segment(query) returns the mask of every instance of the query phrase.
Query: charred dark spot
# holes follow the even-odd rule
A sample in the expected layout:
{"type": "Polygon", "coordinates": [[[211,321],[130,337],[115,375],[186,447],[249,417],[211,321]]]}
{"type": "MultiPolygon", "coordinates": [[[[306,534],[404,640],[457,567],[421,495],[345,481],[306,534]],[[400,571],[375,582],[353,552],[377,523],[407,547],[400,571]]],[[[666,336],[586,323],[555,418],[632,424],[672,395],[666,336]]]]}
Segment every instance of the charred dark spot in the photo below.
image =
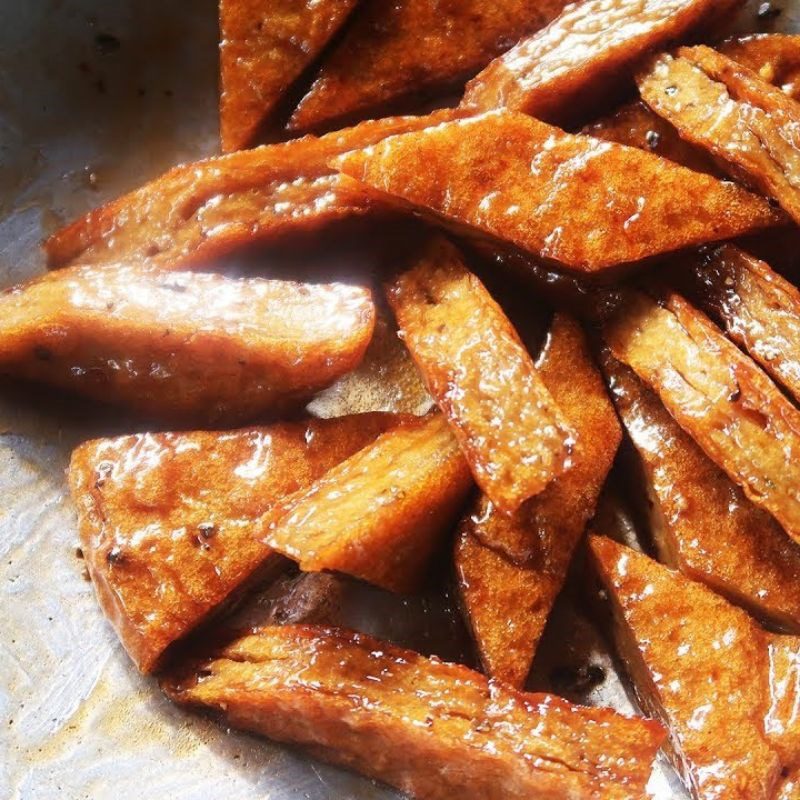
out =
{"type": "Polygon", "coordinates": [[[661,141],[661,134],[654,130],[648,130],[646,134],[646,142],[648,146],[651,150],[655,150],[660,145],[661,141]]]}
{"type": "Polygon", "coordinates": [[[778,201],[774,198],[769,196],[768,201],[768,202],[771,208],[775,209],[779,209],[780,205],[778,201]]]}
{"type": "Polygon", "coordinates": [[[115,547],[108,551],[106,558],[107,562],[110,566],[117,566],[121,564],[125,561],[125,556],[121,548],[115,547]]]}
{"type": "Polygon", "coordinates": [[[561,666],[554,668],[550,675],[550,680],[554,690],[560,693],[585,694],[604,682],[606,675],[605,670],[598,665],[590,664],[574,666],[561,666]]]}
{"type": "Polygon", "coordinates": [[[741,397],[742,392],[740,386],[737,384],[736,388],[731,392],[728,398],[729,402],[737,402],[741,397]]]}
{"type": "Polygon", "coordinates": [[[51,361],[53,355],[51,350],[46,347],[42,346],[35,346],[34,349],[34,355],[37,360],[44,361],[51,361]]]}
{"type": "Polygon", "coordinates": [[[198,531],[201,537],[207,540],[213,537],[217,532],[217,528],[215,524],[209,522],[205,522],[198,525],[198,531]]]}
{"type": "Polygon", "coordinates": [[[75,550],[75,556],[79,559],[84,559],[84,553],[81,547],[77,547],[75,550]]]}
{"type": "Polygon", "coordinates": [[[98,52],[102,55],[109,55],[118,51],[121,47],[121,41],[114,35],[106,33],[98,33],[95,37],[95,46],[98,52]]]}

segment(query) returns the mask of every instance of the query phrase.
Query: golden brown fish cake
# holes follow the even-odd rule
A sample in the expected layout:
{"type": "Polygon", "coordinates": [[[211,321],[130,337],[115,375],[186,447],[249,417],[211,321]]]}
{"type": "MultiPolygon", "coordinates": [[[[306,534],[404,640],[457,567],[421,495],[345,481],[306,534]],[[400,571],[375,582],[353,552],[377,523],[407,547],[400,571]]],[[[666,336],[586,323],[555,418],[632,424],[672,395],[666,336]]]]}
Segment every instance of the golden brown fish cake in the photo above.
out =
{"type": "Polygon", "coordinates": [[[529,114],[545,121],[564,124],[590,112],[613,93],[617,84],[626,80],[635,64],[647,53],[684,38],[688,33],[726,14],[739,4],[739,0],[588,0],[568,5],[552,23],[523,41],[495,60],[467,86],[462,106],[478,112],[504,107],[529,114]]]}
{"type": "Polygon", "coordinates": [[[742,348],[777,382],[782,385],[800,402],[800,292],[795,286],[772,270],[768,264],[749,255],[734,245],[723,246],[698,258],[686,274],[690,297],[721,326],[727,335],[742,348]]]}
{"type": "Polygon", "coordinates": [[[538,373],[532,359],[506,315],[479,280],[467,268],[459,251],[444,237],[432,237],[411,260],[410,267],[386,285],[386,295],[397,319],[399,332],[426,381],[429,391],[447,418],[469,464],[476,482],[497,507],[510,514],[526,500],[539,493],[566,468],[572,446],[571,428],[538,373]]]}
{"type": "Polygon", "coordinates": [[[479,497],[461,523],[454,558],[462,605],[474,634],[486,673],[519,688],[523,685],[554,602],[563,585],[574,550],[593,512],[621,438],[620,426],[600,375],[594,364],[580,326],[568,316],[557,313],[538,367],[543,381],[563,411],[576,436],[570,467],[541,494],[531,499],[511,517],[498,511],[485,496],[479,497]]]}
{"type": "Polygon", "coordinates": [[[222,152],[231,152],[245,148],[252,143],[262,125],[274,111],[277,103],[308,66],[312,64],[355,7],[358,0],[239,0],[220,0],[220,58],[221,80],[220,113],[222,152]]]}
{"type": "Polygon", "coordinates": [[[576,707],[552,695],[519,693],[459,665],[428,658],[361,634],[304,626],[264,627],[228,645],[222,652],[167,677],[161,684],[168,696],[179,703],[222,714],[228,724],[282,741],[303,745],[311,754],[385,782],[421,800],[502,800],[538,798],[542,800],[641,800],[662,735],[661,725],[647,720],[626,718],[610,710],[576,707]]]}
{"type": "Polygon", "coordinates": [[[748,609],[762,620],[768,620],[786,630],[800,631],[800,547],[790,539],[770,514],[750,502],[744,494],[673,419],[655,394],[645,387],[630,369],[606,354],[604,365],[618,413],[638,454],[644,486],[647,493],[651,529],[660,560],[748,609]]]}
{"type": "Polygon", "coordinates": [[[597,273],[654,256],[771,227],[786,219],[763,199],[736,186],[690,170],[640,150],[567,133],[520,113],[500,111],[446,123],[407,135],[392,136],[374,146],[347,154],[333,161],[341,171],[372,189],[376,197],[417,211],[463,233],[483,238],[502,246],[516,248],[554,264],[583,273],[597,273]]]}
{"type": "Polygon", "coordinates": [[[82,550],[100,603],[133,661],[144,673],[157,669],[169,647],[237,597],[247,585],[283,569],[289,563],[263,543],[258,533],[267,529],[269,514],[281,498],[308,485],[403,419],[389,414],[365,414],[329,420],[308,420],[226,432],[149,433],[87,442],[74,451],[69,470],[70,488],[77,509],[82,550]]]}
{"type": "Polygon", "coordinates": [[[388,432],[305,488],[281,502],[264,540],[270,547],[296,561],[304,572],[330,570],[348,574],[391,591],[408,592],[417,590],[424,580],[428,563],[457,517],[472,486],[469,468],[444,418],[437,413],[388,432]]]}
{"type": "Polygon", "coordinates": [[[369,289],[341,284],[319,285],[259,279],[237,279],[202,273],[168,273],[157,270],[111,265],[102,267],[76,267],[49,274],[30,283],[0,293],[0,372],[52,385],[141,413],[187,426],[199,421],[225,425],[292,408],[355,367],[362,359],[372,336],[375,312],[369,289]]]}
{"type": "Polygon", "coordinates": [[[631,295],[604,328],[605,337],[614,356],[627,365],[657,394],[669,412],[711,459],[741,486],[749,500],[771,513],[795,541],[800,541],[800,496],[796,490],[800,479],[800,413],[766,375],[704,316],[679,295],[669,294],[660,302],[637,292],[631,295]]]}
{"type": "Polygon", "coordinates": [[[389,135],[405,132],[452,118],[452,111],[440,111],[426,117],[400,117],[370,122],[320,138],[308,137],[281,144],[271,145],[179,166],[132,192],[93,211],[52,235],[44,244],[50,268],[76,263],[150,262],[168,270],[206,263],[254,242],[272,243],[288,236],[311,233],[336,222],[370,212],[372,206],[363,193],[346,185],[327,164],[332,157],[352,149],[368,146],[389,135]]]}
{"type": "Polygon", "coordinates": [[[422,94],[453,87],[471,77],[492,59],[525,36],[547,24],[561,12],[567,0],[496,0],[492,3],[470,0],[443,3],[439,0],[365,0],[344,37],[324,63],[316,80],[292,117],[289,128],[304,131],[328,127],[346,120],[373,115],[388,105],[422,94]]]}
{"type": "Polygon", "coordinates": [[[705,149],[727,166],[728,171],[778,201],[797,223],[800,218],[800,132],[800,105],[781,90],[761,80],[758,75],[708,47],[680,48],[677,55],[663,54],[652,60],[636,78],[643,100],[657,113],[673,125],[686,140],[705,149]]]}
{"type": "MultiPolygon", "coordinates": [[[[692,169],[717,176],[724,174],[715,161],[705,150],[682,139],[675,128],[655,113],[642,100],[637,100],[584,127],[583,132],[588,135],[649,151],[692,169]]],[[[719,50],[735,61],[757,72],[762,79],[778,87],[795,100],[800,99],[800,36],[780,34],[763,34],[731,39],[720,45],[719,50]]]]}
{"type": "Polygon", "coordinates": [[[590,537],[590,556],[613,612],[615,641],[645,709],[662,719],[670,730],[672,756],[696,800],[771,800],[780,781],[782,762],[765,731],[765,719],[769,709],[769,675],[768,638],[749,616],[700,584],[694,583],[643,555],[604,537],[590,537]]]}

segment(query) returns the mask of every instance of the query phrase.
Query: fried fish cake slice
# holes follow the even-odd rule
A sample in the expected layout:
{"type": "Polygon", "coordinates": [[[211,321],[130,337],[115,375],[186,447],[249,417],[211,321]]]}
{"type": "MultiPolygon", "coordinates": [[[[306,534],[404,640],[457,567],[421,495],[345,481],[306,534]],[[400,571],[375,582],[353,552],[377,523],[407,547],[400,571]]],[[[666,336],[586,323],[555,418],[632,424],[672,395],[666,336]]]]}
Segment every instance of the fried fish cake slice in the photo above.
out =
{"type": "Polygon", "coordinates": [[[545,121],[566,124],[597,105],[600,98],[607,98],[617,82],[627,79],[633,66],[647,53],[683,38],[691,31],[721,17],[739,4],[738,0],[588,0],[567,5],[561,14],[546,27],[521,42],[491,63],[467,86],[462,105],[478,112],[504,107],[529,114],[545,121]]]}
{"type": "Polygon", "coordinates": [[[705,149],[726,164],[733,177],[740,177],[780,203],[796,222],[800,219],[800,105],[781,90],[761,80],[756,74],[708,47],[680,48],[677,56],[663,54],[654,59],[636,78],[643,100],[657,113],[673,125],[686,140],[705,149]]]}
{"type": "Polygon", "coordinates": [[[265,544],[299,563],[303,572],[336,571],[351,575],[391,591],[410,592],[417,590],[423,581],[428,563],[457,517],[472,486],[470,471],[444,417],[438,413],[388,432],[305,488],[281,502],[264,537],[265,544]]]}
{"type": "Polygon", "coordinates": [[[78,517],[81,546],[100,603],[133,661],[144,673],[157,669],[172,645],[239,596],[247,586],[284,569],[288,562],[265,545],[258,534],[278,500],[314,481],[403,419],[390,414],[366,414],[327,420],[306,420],[224,432],[148,433],[86,442],[73,452],[68,478],[78,517]]]}
{"type": "Polygon", "coordinates": [[[680,576],[647,557],[604,537],[590,537],[590,556],[612,608],[615,640],[644,708],[664,721],[670,732],[672,756],[696,800],[723,798],[727,800],[771,800],[781,777],[782,762],[766,732],[765,719],[769,709],[769,665],[767,636],[744,611],[737,609],[705,587],[680,576]]]}
{"type": "Polygon", "coordinates": [[[604,365],[618,413],[636,450],[648,499],[650,525],[660,560],[748,609],[760,619],[769,621],[785,630],[800,632],[800,547],[790,539],[769,513],[750,502],[744,494],[673,419],[655,394],[648,390],[630,369],[606,354],[604,365]]]}
{"type": "Polygon", "coordinates": [[[310,626],[265,627],[228,645],[223,651],[165,678],[161,687],[175,702],[221,713],[227,724],[282,741],[303,745],[322,759],[348,767],[424,800],[487,800],[584,798],[588,800],[638,800],[643,797],[655,754],[664,736],[660,725],[647,720],[626,718],[610,710],[576,707],[552,695],[520,693],[458,665],[427,658],[361,634],[310,626]]]}
{"type": "Polygon", "coordinates": [[[505,110],[433,126],[423,131],[391,137],[372,147],[346,154],[334,161],[340,170],[371,188],[376,196],[419,211],[459,230],[527,253],[577,272],[596,273],[658,255],[767,228],[785,219],[764,200],[736,186],[690,170],[640,150],[567,133],[527,116],[505,110]]]}
{"type": "MultiPolygon", "coordinates": [[[[689,168],[717,176],[724,174],[710,154],[682,138],[674,127],[655,113],[642,100],[637,100],[586,126],[582,131],[588,135],[653,152],[689,168]]],[[[781,34],[763,34],[731,39],[721,44],[719,50],[730,58],[756,72],[762,79],[778,87],[795,100],[800,99],[800,36],[781,34]]]]}
{"type": "Polygon", "coordinates": [[[795,286],[772,270],[766,263],[749,255],[734,245],[725,245],[697,259],[687,272],[690,295],[723,329],[729,337],[750,354],[775,381],[781,384],[800,402],[800,293],[795,286]]]}
{"type": "Polygon", "coordinates": [[[592,514],[621,439],[620,426],[600,375],[593,362],[580,326],[571,318],[560,313],[555,317],[539,366],[540,375],[575,432],[576,439],[570,467],[541,494],[526,502],[512,517],[499,512],[485,496],[481,496],[461,522],[454,557],[461,602],[473,632],[486,673],[519,688],[523,686],[553,604],[562,587],[575,549],[592,514]]]}
{"type": "Polygon", "coordinates": [[[346,20],[358,1],[356,0],[229,0],[220,0],[220,58],[221,80],[220,115],[222,148],[224,152],[232,152],[249,146],[284,94],[316,58],[346,20]]]}
{"type": "Polygon", "coordinates": [[[212,274],[173,273],[120,265],[100,267],[74,267],[0,293],[0,372],[57,386],[104,402],[118,404],[136,412],[186,425],[193,421],[227,424],[294,407],[359,364],[372,337],[375,313],[369,289],[341,284],[317,285],[262,279],[234,279],[212,274]]]}
{"type": "Polygon", "coordinates": [[[398,0],[388,3],[383,0],[366,0],[344,37],[322,67],[318,77],[292,116],[289,127],[294,130],[313,130],[378,112],[388,105],[417,95],[450,88],[471,77],[492,59],[524,37],[544,26],[558,15],[566,4],[566,0],[497,0],[492,3],[470,0],[443,3],[439,0],[398,0]]]}
{"type": "Polygon", "coordinates": [[[631,295],[611,320],[604,325],[605,336],[614,356],[627,365],[658,395],[668,411],[713,461],[741,486],[749,499],[772,514],[794,540],[800,542],[800,498],[797,488],[800,478],[800,413],[767,376],[704,316],[679,295],[669,294],[660,303],[643,293],[631,295]]]}
{"type": "Polygon", "coordinates": [[[534,362],[508,318],[480,281],[465,265],[461,253],[446,238],[430,237],[412,260],[411,267],[386,285],[386,295],[396,317],[400,334],[426,381],[429,391],[447,418],[471,468],[475,481],[498,508],[507,513],[515,511],[526,499],[540,493],[567,466],[572,444],[572,431],[536,369],[534,362]]]}
{"type": "Polygon", "coordinates": [[[337,154],[373,144],[388,135],[415,130],[453,117],[452,111],[440,111],[426,117],[400,117],[370,122],[320,138],[310,137],[235,153],[177,167],[132,192],[97,209],[51,236],[44,244],[50,268],[77,263],[150,262],[168,270],[206,263],[252,243],[270,243],[289,236],[309,233],[342,220],[369,213],[372,207],[363,193],[345,185],[327,164],[337,154]]]}

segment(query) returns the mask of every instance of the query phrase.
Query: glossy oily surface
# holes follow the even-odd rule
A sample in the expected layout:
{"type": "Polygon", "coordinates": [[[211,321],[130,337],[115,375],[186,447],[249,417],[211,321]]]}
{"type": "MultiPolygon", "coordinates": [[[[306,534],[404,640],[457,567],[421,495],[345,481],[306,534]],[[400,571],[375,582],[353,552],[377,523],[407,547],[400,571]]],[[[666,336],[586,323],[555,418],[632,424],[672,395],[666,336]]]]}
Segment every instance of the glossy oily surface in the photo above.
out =
{"type": "Polygon", "coordinates": [[[271,114],[284,93],[316,58],[345,21],[355,6],[356,0],[220,0],[220,56],[221,78],[220,117],[222,148],[224,152],[239,150],[250,145],[264,122],[271,114]]]}
{"type": "Polygon", "coordinates": [[[171,273],[121,266],[70,268],[0,294],[0,372],[53,385],[143,414],[185,425],[197,422],[230,424],[297,405],[357,365],[364,355],[374,328],[374,310],[370,290],[342,284],[316,285],[258,279],[233,279],[211,274],[171,273]]]}
{"type": "Polygon", "coordinates": [[[386,295],[397,319],[399,333],[419,368],[432,395],[450,423],[476,482],[493,503],[506,512],[514,512],[528,498],[539,493],[568,466],[574,438],[568,422],[535,368],[534,363],[506,315],[478,278],[466,268],[462,254],[444,237],[435,237],[425,243],[411,261],[411,266],[386,286],[386,295]]]}
{"type": "Polygon", "coordinates": [[[625,718],[610,711],[579,708],[551,695],[524,695],[460,666],[430,659],[362,635],[321,628],[291,627],[263,628],[230,644],[219,654],[165,680],[161,686],[175,701],[221,712],[229,724],[284,741],[306,745],[316,755],[357,769],[423,800],[449,800],[454,796],[480,800],[535,797],[550,800],[572,797],[590,800],[639,800],[663,733],[656,723],[625,718]]]}
{"type": "MultiPolygon", "coordinates": [[[[654,112],[641,99],[627,104],[582,129],[585,134],[649,151],[687,167],[719,177],[724,174],[708,152],[682,138],[674,127],[654,112]]],[[[795,100],[800,99],[800,36],[780,34],[763,34],[730,39],[719,46],[720,51],[735,61],[753,70],[763,80],[778,87],[795,100]]]]}
{"type": "Polygon", "coordinates": [[[749,499],[772,514],[792,538],[800,541],[800,496],[797,489],[800,452],[800,413],[760,369],[737,349],[710,321],[678,295],[668,295],[661,304],[643,294],[633,294],[605,327],[604,335],[615,357],[628,365],[657,393],[669,412],[713,461],[741,486],[749,499]]]}
{"type": "Polygon", "coordinates": [[[672,124],[684,138],[723,160],[734,177],[740,177],[780,203],[796,222],[800,217],[800,157],[796,154],[800,139],[800,105],[781,90],[762,81],[759,76],[707,47],[679,49],[677,58],[664,53],[653,61],[637,79],[642,98],[653,110],[672,124]]]}
{"type": "Polygon", "coordinates": [[[444,418],[437,414],[405,424],[379,437],[375,442],[327,473],[307,489],[302,489],[281,503],[276,518],[264,535],[264,541],[279,552],[298,562],[303,571],[336,570],[389,590],[412,592],[424,582],[429,561],[440,545],[462,506],[472,485],[469,469],[444,418]]]}
{"type": "Polygon", "coordinates": [[[50,268],[75,263],[105,263],[117,261],[145,261],[170,269],[203,264],[255,242],[268,243],[291,236],[313,232],[332,223],[369,212],[369,200],[346,186],[328,165],[329,159],[348,150],[373,144],[386,136],[417,129],[452,117],[447,110],[427,117],[402,117],[370,122],[320,138],[307,137],[282,144],[270,145],[175,167],[164,175],[134,191],[100,207],[52,235],[44,244],[50,268]]]}
{"type": "Polygon", "coordinates": [[[748,609],[757,617],[787,630],[800,632],[800,546],[791,540],[769,513],[750,502],[744,494],[675,421],[655,394],[645,387],[632,371],[609,356],[603,364],[615,404],[639,458],[643,487],[647,494],[650,527],[660,560],[748,609]]]}
{"type": "Polygon", "coordinates": [[[563,585],[575,549],[592,514],[621,438],[621,429],[579,324],[568,316],[557,313],[538,364],[539,373],[575,432],[576,440],[568,469],[554,480],[544,492],[525,503],[513,516],[501,513],[484,495],[478,498],[462,521],[453,554],[461,601],[475,638],[486,673],[520,688],[524,683],[554,602],[563,585]]]}
{"type": "Polygon", "coordinates": [[[503,107],[529,114],[543,120],[562,123],[607,100],[610,93],[643,55],[684,37],[693,29],[730,12],[737,4],[737,0],[590,0],[567,6],[561,15],[543,30],[524,40],[493,62],[469,84],[462,105],[480,112],[503,107]]]}
{"type": "Polygon", "coordinates": [[[450,88],[472,76],[494,57],[557,16],[565,5],[565,0],[498,0],[488,3],[477,0],[392,0],[364,0],[346,34],[323,64],[319,74],[290,121],[293,130],[312,130],[380,112],[383,107],[413,96],[450,88]]]}
{"type": "Polygon", "coordinates": [[[572,135],[521,114],[503,111],[443,124],[419,132],[391,137],[372,147],[344,155],[335,162],[338,168],[376,191],[376,196],[413,208],[463,232],[522,250],[568,269],[584,273],[596,273],[667,252],[760,230],[778,223],[783,216],[771,209],[766,201],[738,187],[689,170],[635,149],[581,136],[572,135]],[[630,193],[630,186],[638,186],[641,193],[630,193]]]}
{"type": "Polygon", "coordinates": [[[782,762],[765,735],[765,717],[769,708],[769,669],[767,637],[746,614],[701,585],[693,583],[643,555],[603,537],[590,538],[591,558],[613,610],[616,643],[643,704],[663,717],[670,730],[672,750],[698,800],[771,800],[780,778],[782,762]]]}
{"type": "Polygon", "coordinates": [[[269,513],[280,499],[308,484],[362,448],[398,421],[394,415],[366,414],[325,421],[311,420],[226,432],[152,433],[90,441],[73,452],[69,474],[72,494],[77,507],[82,550],[100,602],[136,665],[146,673],[155,668],[168,647],[234,598],[248,583],[284,569],[287,562],[260,541],[269,513]]]}
{"type": "Polygon", "coordinates": [[[772,270],[768,264],[749,255],[733,245],[726,245],[701,258],[688,274],[692,297],[723,329],[730,338],[750,354],[773,379],[784,386],[796,400],[800,400],[800,292],[795,286],[772,270]]]}

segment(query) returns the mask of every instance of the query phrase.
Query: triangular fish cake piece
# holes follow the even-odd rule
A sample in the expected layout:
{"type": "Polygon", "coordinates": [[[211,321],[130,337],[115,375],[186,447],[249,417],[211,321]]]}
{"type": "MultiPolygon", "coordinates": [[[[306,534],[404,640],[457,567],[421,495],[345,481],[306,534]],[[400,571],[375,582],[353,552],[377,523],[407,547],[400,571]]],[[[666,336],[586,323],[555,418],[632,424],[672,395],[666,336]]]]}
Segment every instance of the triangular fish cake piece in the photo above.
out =
{"type": "Polygon", "coordinates": [[[253,141],[260,127],[270,115],[281,98],[308,66],[315,60],[355,7],[358,0],[316,0],[312,3],[295,0],[220,0],[220,51],[221,85],[220,114],[222,149],[227,152],[243,149],[253,141]]]}
{"type": "Polygon", "coordinates": [[[657,300],[647,294],[632,292],[604,326],[604,334],[614,356],[629,366],[659,397],[671,415],[713,461],[727,473],[731,480],[740,485],[751,502],[769,512],[795,541],[800,542],[800,500],[796,488],[800,479],[800,412],[759,367],[736,347],[711,321],[678,294],[666,293],[657,300]]]}
{"type": "Polygon", "coordinates": [[[291,412],[360,363],[373,336],[375,309],[370,289],[338,283],[316,284],[258,278],[234,278],[215,273],[173,272],[127,264],[68,268],[47,274],[0,294],[0,374],[42,383],[124,408],[135,413],[181,425],[233,425],[266,415],[291,412]]]}
{"type": "MultiPolygon", "coordinates": [[[[724,174],[712,157],[703,149],[681,138],[677,130],[654,112],[642,100],[636,100],[585,126],[582,132],[588,135],[649,151],[687,167],[720,177],[724,174]]],[[[765,81],[781,89],[796,100],[800,99],[800,36],[780,34],[763,34],[730,39],[719,46],[719,50],[733,60],[754,71],[765,81]]]]}
{"type": "Polygon", "coordinates": [[[726,244],[693,260],[681,278],[681,286],[690,289],[690,297],[723,328],[728,337],[743,349],[778,383],[782,384],[796,401],[800,401],[800,291],[768,265],[732,244],[726,244]]]}
{"type": "Polygon", "coordinates": [[[590,555],[613,611],[615,640],[644,707],[665,721],[670,731],[673,755],[696,799],[724,798],[728,800],[771,800],[781,775],[781,760],[767,738],[764,721],[769,708],[769,672],[767,635],[744,613],[700,584],[696,584],[643,555],[602,536],[590,538],[590,555]]]}
{"type": "Polygon", "coordinates": [[[312,626],[261,627],[207,656],[164,677],[161,688],[177,703],[221,714],[230,725],[275,739],[304,746],[315,756],[352,769],[404,791],[410,797],[431,800],[566,800],[637,800],[644,797],[652,763],[663,738],[663,728],[654,721],[623,716],[607,708],[581,708],[553,695],[522,693],[459,665],[424,656],[363,634],[312,626]]]}
{"type": "Polygon", "coordinates": [[[270,513],[281,499],[312,482],[403,420],[395,415],[375,413],[324,420],[310,419],[224,432],[148,433],[89,441],[73,451],[68,477],[77,513],[82,550],[101,605],[133,661],[145,673],[158,668],[171,646],[236,598],[254,580],[263,581],[289,564],[260,540],[258,531],[266,532],[270,513]]]}
{"type": "Polygon", "coordinates": [[[731,184],[687,169],[646,152],[580,135],[573,135],[517,112],[497,111],[386,139],[374,146],[346,154],[333,162],[341,171],[371,188],[379,197],[419,211],[459,231],[509,246],[575,271],[597,273],[654,256],[763,229],[783,221],[783,214],[771,209],[767,201],[731,184]]]}
{"type": "Polygon", "coordinates": [[[659,399],[630,369],[605,352],[603,363],[617,410],[637,453],[652,537],[661,561],[746,608],[763,620],[771,621],[782,629],[800,632],[800,545],[792,541],[771,515],[748,500],[741,489],[713,462],[671,416],[659,399]]]}
{"type": "Polygon", "coordinates": [[[588,345],[577,321],[560,313],[553,322],[539,367],[540,375],[575,432],[576,440],[569,468],[537,496],[528,501],[513,515],[502,514],[485,496],[479,497],[461,524],[454,555],[461,602],[473,632],[486,673],[520,688],[524,684],[553,604],[562,587],[574,551],[594,510],[621,438],[621,430],[601,376],[590,355],[588,345]]]}
{"type": "Polygon", "coordinates": [[[491,3],[474,0],[444,3],[439,0],[366,0],[341,41],[323,65],[318,77],[292,117],[289,127],[294,130],[313,130],[332,127],[336,123],[366,116],[390,104],[419,94],[448,88],[471,77],[491,60],[525,36],[547,24],[561,12],[567,0],[497,0],[491,3]]]}
{"type": "Polygon", "coordinates": [[[757,74],[706,46],[681,48],[675,56],[665,53],[652,60],[636,78],[642,98],[654,111],[676,127],[682,137],[717,157],[733,177],[739,177],[780,203],[796,222],[800,219],[800,157],[797,152],[800,145],[800,104],[778,88],[763,81],[757,74]]]}
{"type": "Polygon", "coordinates": [[[544,120],[565,124],[595,108],[629,78],[632,67],[647,53],[683,38],[691,31],[723,16],[738,4],[738,0],[588,0],[571,4],[549,25],[521,42],[494,61],[468,85],[462,105],[478,112],[503,107],[523,112],[544,120]]]}
{"type": "Polygon", "coordinates": [[[453,117],[454,111],[447,110],[420,117],[408,116],[371,121],[318,138],[312,136],[180,165],[133,191],[94,210],[53,234],[44,244],[49,267],[54,268],[76,263],[148,262],[167,270],[202,264],[256,242],[270,244],[285,237],[311,233],[336,222],[369,213],[374,207],[362,192],[347,187],[328,162],[338,154],[373,144],[385,137],[431,125],[453,117]]]}
{"type": "Polygon", "coordinates": [[[469,468],[444,417],[438,413],[422,418],[416,418],[382,435],[373,443],[332,469],[308,487],[300,490],[281,502],[264,538],[266,544],[297,562],[304,572],[335,571],[351,575],[390,591],[413,592],[421,587],[430,560],[455,522],[473,485],[469,468]]]}
{"type": "Polygon", "coordinates": [[[568,465],[572,447],[572,431],[537,370],[534,361],[507,316],[476,275],[469,271],[459,250],[442,236],[431,237],[413,256],[408,267],[386,285],[386,295],[397,319],[399,332],[426,381],[429,390],[450,423],[477,483],[496,506],[508,514],[516,511],[525,500],[543,491],[568,465]]]}

